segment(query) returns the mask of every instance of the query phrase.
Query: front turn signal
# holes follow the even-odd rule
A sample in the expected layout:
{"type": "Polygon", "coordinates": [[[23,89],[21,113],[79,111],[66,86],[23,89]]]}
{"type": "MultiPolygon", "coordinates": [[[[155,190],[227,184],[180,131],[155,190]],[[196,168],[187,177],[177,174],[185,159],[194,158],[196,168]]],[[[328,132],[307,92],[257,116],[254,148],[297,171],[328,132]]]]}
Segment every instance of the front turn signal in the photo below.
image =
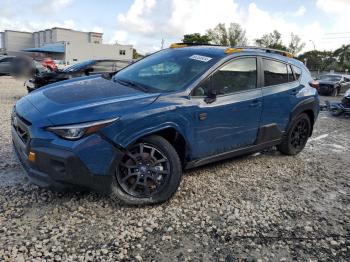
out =
{"type": "Polygon", "coordinates": [[[36,154],[33,152],[29,152],[28,156],[28,160],[31,162],[35,162],[36,158],[36,154]]]}

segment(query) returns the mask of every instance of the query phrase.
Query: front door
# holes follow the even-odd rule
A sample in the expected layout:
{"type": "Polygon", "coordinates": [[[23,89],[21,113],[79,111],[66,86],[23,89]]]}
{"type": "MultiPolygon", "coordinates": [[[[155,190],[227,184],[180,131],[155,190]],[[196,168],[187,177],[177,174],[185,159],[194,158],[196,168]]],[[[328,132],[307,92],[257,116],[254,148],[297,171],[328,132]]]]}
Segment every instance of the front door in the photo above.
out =
{"type": "Polygon", "coordinates": [[[254,144],[257,136],[262,108],[262,99],[261,90],[258,86],[257,71],[257,61],[255,57],[248,57],[235,59],[227,63],[219,69],[193,91],[192,100],[196,103],[195,108],[194,135],[193,158],[199,158],[231,151],[254,144]],[[206,99],[204,97],[214,97],[214,99],[206,99]]]}

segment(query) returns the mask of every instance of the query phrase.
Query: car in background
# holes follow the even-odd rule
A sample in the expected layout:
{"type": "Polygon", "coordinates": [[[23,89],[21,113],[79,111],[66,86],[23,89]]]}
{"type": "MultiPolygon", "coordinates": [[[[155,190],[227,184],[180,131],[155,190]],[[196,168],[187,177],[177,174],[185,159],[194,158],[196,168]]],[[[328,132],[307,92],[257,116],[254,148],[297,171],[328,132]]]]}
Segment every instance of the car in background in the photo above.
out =
{"type": "Polygon", "coordinates": [[[2,56],[4,57],[0,57],[0,75],[11,75],[15,77],[28,77],[32,76],[35,72],[35,68],[34,61],[31,57],[27,56],[2,56]]]}
{"type": "Polygon", "coordinates": [[[111,195],[112,199],[121,200],[128,204],[139,205],[161,203],[170,198],[180,185],[182,170],[237,156],[255,152],[274,146],[283,154],[296,155],[302,151],[310,137],[319,112],[319,100],[315,82],[304,64],[293,58],[291,54],[276,50],[250,47],[235,48],[220,46],[191,45],[180,43],[148,56],[119,71],[110,79],[100,76],[88,76],[53,84],[35,91],[17,101],[12,114],[12,137],[15,151],[31,182],[43,187],[62,189],[78,186],[95,190],[111,195]]]}
{"type": "Polygon", "coordinates": [[[50,58],[45,58],[40,61],[42,65],[51,71],[56,71],[58,68],[55,62],[55,61],[50,58]]]}
{"type": "Polygon", "coordinates": [[[3,56],[1,57],[0,58],[0,76],[3,75],[9,75],[11,74],[13,70],[12,69],[12,62],[14,58],[14,56],[3,56]]]}
{"type": "Polygon", "coordinates": [[[63,70],[65,67],[66,69],[66,65],[64,61],[62,60],[53,60],[55,63],[57,67],[57,70],[63,70]]]}
{"type": "Polygon", "coordinates": [[[32,91],[43,86],[57,82],[73,78],[98,74],[113,73],[130,64],[130,61],[118,60],[102,59],[100,60],[89,60],[81,62],[61,70],[54,71],[50,72],[42,72],[37,74],[32,78],[25,82],[28,92],[32,91]]]}
{"type": "Polygon", "coordinates": [[[327,74],[318,77],[317,80],[319,82],[319,86],[318,90],[319,94],[324,95],[333,96],[337,96],[341,93],[345,92],[346,90],[350,88],[350,75],[332,74],[327,74]]]}

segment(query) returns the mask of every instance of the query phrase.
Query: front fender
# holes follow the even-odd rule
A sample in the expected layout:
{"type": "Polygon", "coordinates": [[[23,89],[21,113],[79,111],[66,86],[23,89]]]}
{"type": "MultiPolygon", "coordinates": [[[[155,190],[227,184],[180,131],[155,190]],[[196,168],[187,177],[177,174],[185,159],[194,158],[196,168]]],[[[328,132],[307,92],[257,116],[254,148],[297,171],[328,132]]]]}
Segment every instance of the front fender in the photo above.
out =
{"type": "Polygon", "coordinates": [[[119,147],[126,148],[128,147],[137,140],[142,137],[147,136],[165,129],[171,128],[177,131],[184,138],[187,145],[190,145],[189,141],[191,141],[192,133],[190,126],[190,115],[181,114],[179,110],[175,107],[171,110],[162,108],[153,109],[137,113],[127,116],[121,117],[121,120],[111,126],[104,129],[103,133],[119,147]]]}

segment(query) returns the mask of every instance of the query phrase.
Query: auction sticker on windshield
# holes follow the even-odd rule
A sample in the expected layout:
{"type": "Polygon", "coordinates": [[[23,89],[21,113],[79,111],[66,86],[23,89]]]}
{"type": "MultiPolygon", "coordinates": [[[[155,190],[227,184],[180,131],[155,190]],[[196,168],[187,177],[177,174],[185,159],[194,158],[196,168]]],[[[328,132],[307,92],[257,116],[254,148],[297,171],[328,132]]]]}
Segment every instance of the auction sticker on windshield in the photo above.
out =
{"type": "Polygon", "coordinates": [[[191,55],[193,56],[189,57],[191,59],[203,62],[207,62],[211,60],[212,58],[210,57],[198,55],[191,55]]]}

